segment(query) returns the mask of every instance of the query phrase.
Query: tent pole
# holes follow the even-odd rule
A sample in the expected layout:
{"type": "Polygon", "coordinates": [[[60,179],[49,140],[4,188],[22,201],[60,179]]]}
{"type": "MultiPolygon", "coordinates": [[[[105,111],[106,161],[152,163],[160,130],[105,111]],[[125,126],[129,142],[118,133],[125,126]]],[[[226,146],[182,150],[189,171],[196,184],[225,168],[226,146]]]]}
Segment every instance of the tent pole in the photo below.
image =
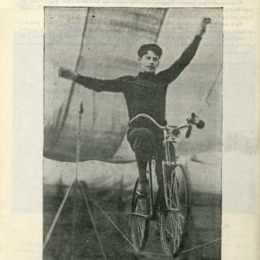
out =
{"type": "Polygon", "coordinates": [[[76,174],[75,179],[78,180],[78,166],[80,159],[80,149],[81,133],[81,127],[82,115],[84,112],[83,104],[82,101],[80,105],[79,116],[78,133],[77,137],[76,152],[76,174]]]}

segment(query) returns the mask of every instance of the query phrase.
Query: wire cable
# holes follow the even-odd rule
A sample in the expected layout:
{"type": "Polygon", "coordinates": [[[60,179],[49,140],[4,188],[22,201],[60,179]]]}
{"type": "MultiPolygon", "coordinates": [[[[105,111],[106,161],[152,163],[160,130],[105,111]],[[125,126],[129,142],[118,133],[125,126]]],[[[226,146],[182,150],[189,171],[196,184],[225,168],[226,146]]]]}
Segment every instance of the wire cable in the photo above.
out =
{"type": "Polygon", "coordinates": [[[98,241],[98,242],[101,252],[102,255],[104,260],[107,260],[106,256],[101,240],[95,223],[90,206],[88,202],[88,200],[87,198],[85,189],[83,187],[81,182],[78,182],[78,184],[80,188],[82,194],[90,217],[90,219],[92,223],[95,234],[98,241]]]}
{"type": "Polygon", "coordinates": [[[128,238],[119,228],[110,217],[99,205],[96,201],[97,200],[92,199],[94,198],[88,194],[87,195],[91,200],[96,207],[102,212],[109,221],[117,230],[125,239],[129,244],[130,245],[134,248],[133,244],[131,242],[128,238]]]}

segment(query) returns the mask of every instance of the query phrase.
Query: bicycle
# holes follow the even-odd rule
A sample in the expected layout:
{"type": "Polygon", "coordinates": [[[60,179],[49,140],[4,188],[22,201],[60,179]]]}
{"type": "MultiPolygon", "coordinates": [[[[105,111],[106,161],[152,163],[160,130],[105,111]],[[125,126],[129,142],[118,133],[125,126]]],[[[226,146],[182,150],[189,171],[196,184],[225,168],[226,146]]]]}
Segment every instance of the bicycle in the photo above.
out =
{"type": "Polygon", "coordinates": [[[161,245],[165,255],[170,256],[177,257],[179,253],[183,250],[186,233],[188,229],[190,210],[189,203],[190,205],[189,186],[188,177],[184,167],[177,162],[174,143],[176,143],[176,139],[180,136],[180,129],[188,128],[185,137],[189,139],[192,129],[192,125],[196,125],[200,129],[204,127],[204,122],[197,117],[194,112],[187,120],[187,124],[179,127],[167,125],[163,126],[159,125],[152,117],[146,114],[139,114],[132,119],[130,123],[140,117],[148,118],[158,127],[163,130],[164,134],[163,144],[165,151],[165,160],[162,161],[163,185],[162,194],[158,191],[155,201],[154,199],[152,177],[153,168],[152,166],[153,156],[148,161],[147,171],[148,183],[148,196],[140,196],[137,191],[138,189],[139,178],[137,178],[134,188],[132,198],[132,205],[130,223],[131,221],[131,234],[136,260],[144,249],[148,238],[150,220],[156,221],[159,231],[161,245]]]}

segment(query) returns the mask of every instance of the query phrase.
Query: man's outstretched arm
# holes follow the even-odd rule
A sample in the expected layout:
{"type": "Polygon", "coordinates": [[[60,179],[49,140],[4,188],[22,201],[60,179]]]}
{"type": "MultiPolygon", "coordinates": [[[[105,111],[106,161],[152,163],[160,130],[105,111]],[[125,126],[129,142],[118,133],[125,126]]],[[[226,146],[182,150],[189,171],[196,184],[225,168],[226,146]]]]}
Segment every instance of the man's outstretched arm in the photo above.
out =
{"type": "Polygon", "coordinates": [[[117,92],[121,92],[122,90],[122,81],[119,79],[109,80],[105,80],[95,79],[93,78],[80,75],[69,69],[61,67],[59,70],[59,76],[67,79],[72,80],[81,85],[87,88],[98,92],[103,91],[117,92]]]}
{"type": "Polygon", "coordinates": [[[201,23],[199,29],[199,30],[195,37],[193,41],[185,50],[182,54],[180,58],[175,62],[167,69],[158,73],[158,77],[163,81],[166,81],[168,84],[177,78],[187,65],[188,65],[195,55],[197,51],[198,47],[203,35],[206,31],[206,28],[207,24],[211,23],[211,19],[209,18],[204,18],[201,23]]]}

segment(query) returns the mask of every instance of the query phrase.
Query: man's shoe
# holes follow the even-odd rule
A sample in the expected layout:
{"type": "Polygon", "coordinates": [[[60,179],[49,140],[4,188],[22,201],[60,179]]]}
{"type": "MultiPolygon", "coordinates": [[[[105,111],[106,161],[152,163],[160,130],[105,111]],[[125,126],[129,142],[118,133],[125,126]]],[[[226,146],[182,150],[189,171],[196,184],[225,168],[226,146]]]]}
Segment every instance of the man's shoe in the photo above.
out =
{"type": "Polygon", "coordinates": [[[159,222],[156,222],[155,227],[155,235],[157,240],[161,239],[160,238],[160,226],[159,222]]]}
{"type": "Polygon", "coordinates": [[[148,181],[139,181],[138,186],[136,191],[137,195],[143,197],[147,197],[148,193],[148,181]]]}

